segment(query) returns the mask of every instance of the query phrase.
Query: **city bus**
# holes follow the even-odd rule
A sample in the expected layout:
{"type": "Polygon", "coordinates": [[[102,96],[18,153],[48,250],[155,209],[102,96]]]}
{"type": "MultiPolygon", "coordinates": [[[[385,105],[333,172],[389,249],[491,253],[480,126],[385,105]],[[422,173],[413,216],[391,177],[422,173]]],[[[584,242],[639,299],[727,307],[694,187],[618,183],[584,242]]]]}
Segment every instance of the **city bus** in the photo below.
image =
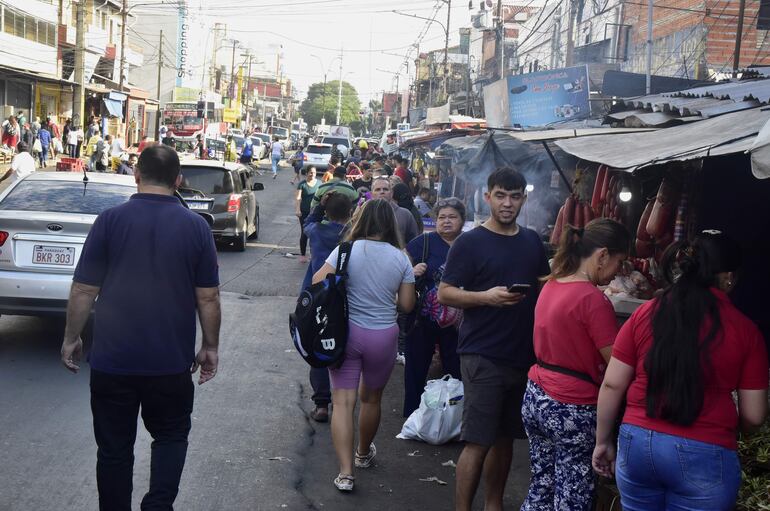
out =
{"type": "Polygon", "coordinates": [[[182,144],[195,142],[197,135],[203,135],[213,138],[225,135],[227,131],[226,123],[223,122],[223,109],[221,105],[217,108],[214,102],[207,102],[206,119],[198,117],[197,102],[169,102],[164,105],[162,117],[163,124],[173,133],[177,142],[182,144]]]}

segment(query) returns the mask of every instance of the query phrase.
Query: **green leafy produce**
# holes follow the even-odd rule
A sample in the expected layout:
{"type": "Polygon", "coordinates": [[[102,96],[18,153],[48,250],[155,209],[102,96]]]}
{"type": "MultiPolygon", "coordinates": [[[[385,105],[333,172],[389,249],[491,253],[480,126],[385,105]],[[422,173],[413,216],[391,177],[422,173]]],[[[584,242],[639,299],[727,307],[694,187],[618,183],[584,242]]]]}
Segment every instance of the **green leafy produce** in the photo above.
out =
{"type": "Polygon", "coordinates": [[[738,452],[741,462],[743,473],[742,482],[736,507],[737,511],[770,511],[770,422],[766,421],[762,428],[755,434],[741,437],[738,444],[738,452]]]}

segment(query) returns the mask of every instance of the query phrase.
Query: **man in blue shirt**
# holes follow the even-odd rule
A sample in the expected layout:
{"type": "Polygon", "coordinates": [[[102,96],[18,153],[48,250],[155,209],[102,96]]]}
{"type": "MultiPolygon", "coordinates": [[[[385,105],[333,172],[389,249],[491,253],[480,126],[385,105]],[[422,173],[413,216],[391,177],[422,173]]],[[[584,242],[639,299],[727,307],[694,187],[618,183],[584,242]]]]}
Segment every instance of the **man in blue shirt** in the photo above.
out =
{"type": "Polygon", "coordinates": [[[168,146],[156,145],[143,150],[135,172],[138,191],[127,203],[104,211],[96,219],[87,238],[74,274],[69,300],[61,358],[66,368],[76,373],[82,349],[80,335],[93,307],[95,311],[93,345],[89,354],[91,401],[95,438],[98,447],[96,468],[100,510],[131,511],[134,443],[140,406],[145,427],[153,438],[149,492],[144,496],[141,509],[171,509],[176,496],[185,460],[191,423],[194,389],[190,374],[200,368],[199,385],[217,375],[219,331],[221,320],[217,255],[210,229],[202,217],[184,207],[173,194],[181,179],[179,159],[176,152],[168,146]],[[202,328],[202,345],[196,356],[196,308],[202,328]]]}
{"type": "Polygon", "coordinates": [[[484,467],[485,509],[502,509],[504,489],[511,463],[514,437],[525,438],[521,415],[521,407],[529,369],[535,360],[532,339],[536,298],[540,278],[550,273],[543,245],[536,232],[518,225],[516,219],[526,200],[526,180],[521,174],[511,168],[500,168],[489,176],[485,195],[492,217],[481,225],[457,238],[449,251],[446,266],[439,289],[439,303],[464,309],[464,319],[459,331],[458,348],[465,394],[461,438],[466,443],[457,464],[456,477],[456,511],[470,511],[484,467]],[[527,284],[532,290],[525,294],[507,291],[514,284],[527,284]]]}
{"type": "MultiPolygon", "coordinates": [[[[303,291],[311,286],[312,277],[324,264],[328,257],[340,242],[350,218],[352,209],[350,199],[346,195],[333,191],[324,195],[320,202],[306,219],[304,226],[304,231],[309,240],[311,251],[311,261],[302,284],[303,291]]],[[[328,408],[331,398],[331,392],[328,368],[310,368],[310,381],[313,392],[312,399],[316,407],[310,412],[310,417],[317,422],[328,422],[328,408]]]]}

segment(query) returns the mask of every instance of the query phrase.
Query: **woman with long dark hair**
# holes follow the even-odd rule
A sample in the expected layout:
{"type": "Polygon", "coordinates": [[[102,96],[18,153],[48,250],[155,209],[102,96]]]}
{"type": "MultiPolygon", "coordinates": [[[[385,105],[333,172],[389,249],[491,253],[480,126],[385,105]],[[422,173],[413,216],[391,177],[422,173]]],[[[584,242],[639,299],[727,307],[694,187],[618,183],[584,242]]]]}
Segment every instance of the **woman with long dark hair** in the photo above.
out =
{"type": "Polygon", "coordinates": [[[623,509],[627,511],[676,509],[729,510],[733,508],[740,484],[741,470],[737,455],[736,435],[739,425],[745,431],[761,426],[767,416],[768,400],[768,364],[764,340],[757,327],[731,304],[728,295],[735,285],[740,263],[740,251],[736,243],[718,231],[704,231],[691,242],[680,242],[671,246],[664,255],[663,270],[670,285],[660,297],[641,306],[621,328],[599,395],[596,445],[593,456],[593,466],[600,475],[609,476],[615,472],[623,509]],[[624,397],[627,403],[616,448],[612,431],[624,397]],[[732,397],[734,390],[738,397],[737,409],[732,397]]]}
{"type": "Polygon", "coordinates": [[[602,218],[591,221],[583,229],[567,226],[559,244],[548,280],[540,293],[535,309],[534,347],[537,363],[530,369],[522,409],[522,417],[529,441],[531,476],[528,494],[521,510],[550,510],[591,511],[593,501],[594,479],[591,462],[596,422],[596,406],[599,387],[617,332],[617,323],[613,306],[598,287],[609,284],[618,272],[629,251],[630,233],[621,223],[602,218]]]}
{"type": "MultiPolygon", "coordinates": [[[[347,269],[348,277],[346,286],[349,306],[349,334],[344,361],[340,367],[329,371],[332,389],[333,414],[331,423],[332,437],[341,470],[333,483],[340,491],[352,491],[354,484],[353,466],[364,469],[370,467],[376,452],[373,441],[380,423],[382,393],[395,364],[398,337],[397,310],[408,313],[413,309],[415,301],[414,276],[411,264],[403,250],[393,208],[385,199],[376,199],[367,202],[357,211],[352,228],[345,240],[353,242],[347,269]],[[353,414],[360,388],[359,436],[354,455],[354,427],[353,414]]],[[[339,252],[338,248],[333,251],[313,278],[313,283],[321,282],[330,274],[334,274],[339,252]]]]}

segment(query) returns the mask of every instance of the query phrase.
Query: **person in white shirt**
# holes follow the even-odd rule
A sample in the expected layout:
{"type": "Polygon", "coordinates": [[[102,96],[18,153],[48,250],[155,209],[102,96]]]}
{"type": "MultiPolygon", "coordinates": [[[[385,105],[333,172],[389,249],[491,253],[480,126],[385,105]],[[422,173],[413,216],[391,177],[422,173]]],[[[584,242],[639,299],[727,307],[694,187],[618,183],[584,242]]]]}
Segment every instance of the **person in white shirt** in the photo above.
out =
{"type": "Polygon", "coordinates": [[[120,157],[126,150],[123,140],[119,135],[116,135],[112,143],[110,154],[113,157],[120,157]]]}
{"type": "Polygon", "coordinates": [[[28,151],[27,145],[23,142],[19,142],[17,146],[17,153],[13,158],[11,165],[7,172],[0,179],[0,183],[9,177],[11,177],[11,184],[12,184],[35,172],[36,168],[34,158],[28,151]]]}
{"type": "Polygon", "coordinates": [[[70,157],[79,157],[79,145],[84,136],[83,131],[80,127],[72,127],[68,133],[66,142],[69,149],[68,153],[70,157]]]}

